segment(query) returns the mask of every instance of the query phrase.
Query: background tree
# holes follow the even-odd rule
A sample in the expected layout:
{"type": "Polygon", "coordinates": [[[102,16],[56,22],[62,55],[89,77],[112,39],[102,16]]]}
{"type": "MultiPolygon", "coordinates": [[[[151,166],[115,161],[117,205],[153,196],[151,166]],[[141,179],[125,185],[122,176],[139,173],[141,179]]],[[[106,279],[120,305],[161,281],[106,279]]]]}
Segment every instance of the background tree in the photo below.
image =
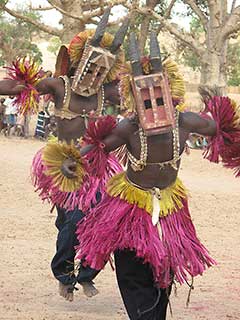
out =
{"type": "Polygon", "coordinates": [[[59,37],[62,43],[68,43],[72,39],[74,35],[84,30],[87,24],[97,24],[99,15],[100,17],[104,11],[109,5],[113,6],[123,4],[128,0],[115,0],[111,1],[97,0],[46,0],[49,5],[44,7],[40,6],[38,7],[30,5],[28,6],[28,10],[39,12],[49,10],[56,10],[62,14],[62,18],[59,22],[60,26],[59,28],[55,28],[45,24],[39,18],[38,20],[27,17],[23,15],[21,11],[11,9],[8,4],[8,0],[0,0],[0,8],[15,18],[24,20],[24,21],[32,24],[40,30],[52,35],[59,37]]]}
{"type": "Polygon", "coordinates": [[[238,42],[232,43],[230,43],[228,47],[227,62],[227,84],[230,86],[240,86],[240,45],[239,40],[238,42]]]}
{"type": "MultiPolygon", "coordinates": [[[[227,85],[232,86],[240,86],[240,43],[238,39],[231,40],[228,45],[226,63],[227,77],[227,85]]],[[[191,50],[187,47],[183,45],[180,41],[177,41],[176,49],[178,53],[179,58],[179,62],[185,65],[191,67],[195,71],[201,71],[201,62],[199,58],[195,53],[195,52],[191,50]]],[[[193,34],[199,38],[202,36],[204,31],[200,22],[196,17],[193,17],[190,24],[190,29],[193,34]]]]}
{"type": "Polygon", "coordinates": [[[115,6],[120,4],[127,8],[129,13],[132,17],[132,23],[139,22],[141,49],[142,52],[149,28],[166,31],[173,35],[183,45],[188,47],[195,55],[199,61],[199,67],[201,74],[201,85],[217,86],[224,91],[226,86],[227,78],[227,49],[229,45],[229,39],[237,33],[240,29],[240,5],[236,5],[236,0],[232,0],[231,7],[228,8],[228,0],[183,0],[177,2],[186,5],[186,14],[196,17],[203,31],[200,38],[193,30],[187,31],[175,23],[172,18],[172,12],[175,7],[177,0],[114,0],[110,1],[104,0],[45,0],[50,4],[46,7],[31,8],[38,11],[55,9],[63,15],[60,21],[62,28],[54,28],[44,24],[40,20],[36,21],[30,17],[27,17],[17,10],[10,9],[8,5],[8,0],[0,0],[0,7],[6,12],[15,17],[31,23],[43,31],[60,38],[61,42],[67,43],[74,35],[84,29],[86,24],[92,23],[96,25],[98,18],[107,6],[115,6]]]}
{"type": "MultiPolygon", "coordinates": [[[[35,34],[37,29],[32,25],[30,25],[22,20],[10,19],[5,18],[1,12],[0,17],[0,65],[10,64],[17,56],[24,56],[28,55],[34,58],[35,61],[42,62],[42,54],[37,45],[32,42],[33,35],[35,34]]],[[[31,19],[38,19],[38,17],[35,13],[27,12],[26,15],[31,17],[31,19]]]]}
{"type": "Polygon", "coordinates": [[[227,49],[229,45],[229,39],[237,33],[240,29],[240,6],[236,6],[236,0],[233,0],[229,10],[227,0],[181,0],[188,7],[188,14],[197,17],[198,20],[203,30],[202,37],[200,37],[192,31],[187,32],[178,26],[171,19],[171,12],[177,0],[172,0],[169,5],[169,9],[167,9],[168,15],[162,15],[157,13],[150,8],[140,5],[135,8],[136,11],[159,22],[162,28],[170,33],[184,45],[188,47],[195,54],[199,60],[201,76],[201,84],[204,85],[213,86],[217,85],[221,91],[225,91],[227,79],[227,49]]]}
{"type": "Polygon", "coordinates": [[[47,46],[48,51],[52,53],[56,56],[57,56],[58,51],[61,45],[61,41],[60,41],[59,37],[54,36],[50,38],[48,48],[47,46]]]}

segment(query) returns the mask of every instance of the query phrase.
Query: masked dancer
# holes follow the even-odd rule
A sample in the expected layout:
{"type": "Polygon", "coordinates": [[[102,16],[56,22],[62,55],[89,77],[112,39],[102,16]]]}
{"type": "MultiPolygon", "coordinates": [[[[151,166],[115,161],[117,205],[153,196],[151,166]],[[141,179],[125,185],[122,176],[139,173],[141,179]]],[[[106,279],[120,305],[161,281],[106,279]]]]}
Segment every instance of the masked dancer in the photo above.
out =
{"type": "MultiPolygon", "coordinates": [[[[130,320],[162,320],[166,319],[166,314],[172,282],[189,283],[189,279],[201,274],[215,262],[197,236],[188,208],[188,192],[178,176],[180,164],[186,141],[192,132],[209,137],[209,144],[205,152],[205,157],[214,162],[222,161],[225,165],[235,169],[236,174],[240,175],[240,131],[236,106],[228,97],[214,97],[207,101],[206,112],[200,116],[195,113],[177,111],[182,106],[184,93],[183,80],[179,74],[175,64],[167,60],[162,64],[157,36],[152,32],[150,42],[150,56],[149,63],[141,63],[137,41],[133,33],[130,37],[130,57],[132,68],[131,88],[136,106],[136,116],[123,120],[116,126],[110,117],[100,119],[90,125],[84,139],[87,145],[81,149],[83,165],[93,175],[100,169],[98,163],[94,159],[98,153],[102,160],[107,153],[123,145],[127,147],[128,166],[126,172],[117,173],[107,182],[107,189],[100,202],[80,223],[77,230],[79,241],[77,256],[93,268],[100,270],[114,252],[118,285],[130,320]],[[112,132],[99,141],[93,133],[105,124],[112,125],[112,132]]],[[[66,176],[73,178],[78,174],[73,160],[63,161],[62,169],[66,176]]]]}
{"type": "MultiPolygon", "coordinates": [[[[17,95],[16,101],[22,113],[29,111],[29,99],[33,99],[32,104],[34,108],[39,94],[51,94],[55,104],[55,114],[57,121],[59,143],[52,142],[38,152],[33,161],[32,169],[34,184],[42,199],[50,201],[57,209],[56,227],[58,227],[57,250],[51,264],[53,274],[59,282],[59,293],[69,301],[73,301],[73,292],[76,282],[82,284],[85,294],[91,296],[97,293],[92,281],[98,271],[82,266],[75,277],[74,270],[74,262],[75,254],[74,247],[77,243],[75,232],[78,221],[82,219],[91,206],[97,203],[101,196],[100,192],[104,185],[104,181],[98,177],[92,178],[85,177],[82,189],[91,189],[91,195],[83,198],[79,189],[79,180],[77,179],[69,184],[61,176],[61,170],[50,170],[59,161],[56,157],[56,150],[60,152],[61,157],[67,154],[69,156],[76,153],[76,145],[85,132],[89,118],[94,119],[102,114],[105,99],[114,104],[120,104],[118,83],[119,77],[125,64],[124,53],[120,48],[128,27],[128,20],[124,21],[122,25],[114,37],[105,31],[111,9],[107,9],[95,30],[88,30],[81,32],[73,38],[68,46],[61,46],[57,59],[55,77],[51,78],[41,79],[41,72],[36,72],[36,65],[20,58],[9,70],[10,80],[1,81],[0,86],[1,95],[11,93],[17,95]]],[[[116,162],[114,170],[109,170],[110,175],[120,170],[121,166],[116,162]]],[[[110,163],[114,163],[114,159],[110,159],[110,163]]]]}

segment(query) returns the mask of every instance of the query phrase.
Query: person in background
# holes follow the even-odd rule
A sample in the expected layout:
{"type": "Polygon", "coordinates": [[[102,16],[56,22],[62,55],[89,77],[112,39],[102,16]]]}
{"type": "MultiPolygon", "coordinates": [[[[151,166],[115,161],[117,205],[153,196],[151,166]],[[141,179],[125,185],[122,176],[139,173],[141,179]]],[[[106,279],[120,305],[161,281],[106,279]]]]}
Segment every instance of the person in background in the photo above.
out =
{"type": "Polygon", "coordinates": [[[30,116],[28,114],[24,115],[22,114],[18,114],[17,117],[15,128],[15,134],[19,137],[21,137],[28,138],[29,134],[29,126],[30,116]]]}
{"type": "Polygon", "coordinates": [[[6,107],[5,110],[5,115],[6,119],[7,127],[4,132],[5,135],[8,136],[9,136],[12,128],[15,128],[16,122],[17,112],[17,108],[15,104],[14,103],[14,96],[9,96],[5,101],[4,103],[6,107]]]}
{"type": "Polygon", "coordinates": [[[0,101],[0,133],[3,130],[6,125],[5,120],[5,109],[6,107],[4,103],[5,102],[5,98],[1,98],[0,101]]]}
{"type": "Polygon", "coordinates": [[[46,125],[45,130],[45,139],[54,138],[52,137],[57,137],[58,135],[58,130],[57,126],[56,117],[53,115],[50,116],[50,120],[49,124],[46,125]]]}
{"type": "MultiPolygon", "coordinates": [[[[43,96],[43,107],[45,119],[44,122],[44,129],[50,122],[50,116],[51,112],[50,110],[52,102],[53,104],[53,99],[51,94],[47,94],[43,96]]],[[[54,75],[52,75],[52,71],[49,70],[45,72],[45,73],[46,78],[50,78],[54,75]]]]}
{"type": "MultiPolygon", "coordinates": [[[[50,115],[48,110],[49,104],[51,100],[51,95],[49,94],[47,94],[42,96],[39,105],[39,109],[36,127],[35,133],[35,137],[39,139],[44,139],[45,135],[45,126],[49,124],[50,115]]],[[[46,70],[45,75],[47,79],[52,77],[52,73],[51,71],[47,71],[46,70]]]]}
{"type": "MultiPolygon", "coordinates": [[[[44,126],[45,118],[45,113],[42,106],[41,106],[39,110],[41,110],[38,113],[37,123],[36,125],[35,134],[34,136],[39,139],[43,139],[45,135],[45,127],[44,129],[45,125],[44,126]]],[[[40,104],[42,103],[41,101],[40,104]]]]}

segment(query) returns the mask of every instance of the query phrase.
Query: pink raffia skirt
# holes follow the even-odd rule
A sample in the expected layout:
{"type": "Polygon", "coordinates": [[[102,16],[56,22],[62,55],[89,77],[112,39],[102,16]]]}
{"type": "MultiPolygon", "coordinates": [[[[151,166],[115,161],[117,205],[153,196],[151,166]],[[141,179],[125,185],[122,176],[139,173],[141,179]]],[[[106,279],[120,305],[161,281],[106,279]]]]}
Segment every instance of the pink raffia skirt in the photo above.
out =
{"type": "Polygon", "coordinates": [[[95,146],[84,157],[80,157],[79,151],[73,142],[69,145],[63,142],[52,141],[39,151],[35,156],[32,163],[32,180],[36,190],[39,194],[42,200],[47,200],[51,203],[67,210],[71,210],[78,208],[84,212],[88,211],[91,206],[96,204],[97,200],[96,196],[97,192],[102,193],[106,191],[106,184],[109,179],[117,173],[122,172],[122,167],[114,154],[110,153],[105,153],[102,141],[104,137],[110,134],[116,125],[116,118],[109,116],[103,116],[94,121],[90,121],[83,140],[83,145],[91,144],[95,146]],[[81,181],[69,189],[70,181],[66,181],[64,176],[61,171],[62,160],[69,158],[74,158],[81,168],[81,181]]]}
{"type": "Polygon", "coordinates": [[[85,263],[98,270],[102,269],[114,251],[127,249],[135,251],[136,255],[151,265],[156,283],[162,288],[168,287],[171,281],[170,273],[173,273],[176,280],[181,284],[187,281],[189,277],[194,277],[203,273],[205,269],[215,264],[215,262],[209,255],[208,251],[201,243],[197,236],[188,208],[186,190],[178,178],[172,186],[160,191],[161,195],[158,224],[154,225],[152,221],[153,208],[154,204],[152,190],[141,190],[126,179],[125,173],[120,173],[109,180],[107,192],[102,200],[78,226],[77,232],[79,243],[77,247],[77,258],[81,259],[85,259],[85,263]]]}
{"type": "Polygon", "coordinates": [[[56,184],[52,176],[47,175],[48,167],[44,163],[42,158],[43,148],[37,152],[33,159],[32,163],[31,172],[32,182],[35,188],[35,190],[43,201],[47,201],[53,205],[56,205],[69,211],[77,208],[85,212],[87,212],[91,206],[96,204],[98,202],[96,196],[97,192],[101,193],[105,191],[106,185],[107,180],[117,172],[123,171],[121,166],[114,156],[108,155],[106,162],[106,167],[110,168],[100,177],[87,174],[84,177],[82,185],[78,189],[71,192],[62,191],[56,184]]]}

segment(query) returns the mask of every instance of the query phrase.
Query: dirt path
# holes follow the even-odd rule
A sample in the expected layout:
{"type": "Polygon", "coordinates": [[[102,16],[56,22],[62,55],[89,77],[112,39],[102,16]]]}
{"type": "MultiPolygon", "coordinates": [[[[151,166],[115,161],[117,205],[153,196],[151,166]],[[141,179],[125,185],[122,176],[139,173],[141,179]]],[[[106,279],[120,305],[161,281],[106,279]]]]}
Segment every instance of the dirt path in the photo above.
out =
{"type": "MultiPolygon", "coordinates": [[[[0,320],[66,320],[70,319],[79,320],[128,320],[126,315],[117,288],[114,274],[108,266],[98,277],[96,283],[101,294],[91,300],[82,295],[81,289],[77,292],[73,303],[66,302],[57,295],[57,283],[52,276],[49,264],[54,252],[56,233],[54,225],[55,214],[49,214],[49,206],[40,202],[31,185],[29,175],[29,170],[32,156],[44,143],[31,140],[6,139],[1,136],[0,141],[1,156],[0,161],[0,252],[1,258],[0,279],[0,320]]],[[[230,172],[216,165],[211,164],[201,158],[200,152],[192,152],[191,156],[183,158],[183,168],[179,174],[191,192],[190,205],[199,236],[218,262],[218,266],[206,272],[204,276],[195,279],[195,289],[192,293],[189,309],[185,307],[188,291],[186,286],[178,288],[178,297],[172,297],[173,320],[198,320],[202,319],[213,320],[227,320],[240,319],[240,221],[239,217],[240,199],[240,179],[235,179],[230,172]]]]}

